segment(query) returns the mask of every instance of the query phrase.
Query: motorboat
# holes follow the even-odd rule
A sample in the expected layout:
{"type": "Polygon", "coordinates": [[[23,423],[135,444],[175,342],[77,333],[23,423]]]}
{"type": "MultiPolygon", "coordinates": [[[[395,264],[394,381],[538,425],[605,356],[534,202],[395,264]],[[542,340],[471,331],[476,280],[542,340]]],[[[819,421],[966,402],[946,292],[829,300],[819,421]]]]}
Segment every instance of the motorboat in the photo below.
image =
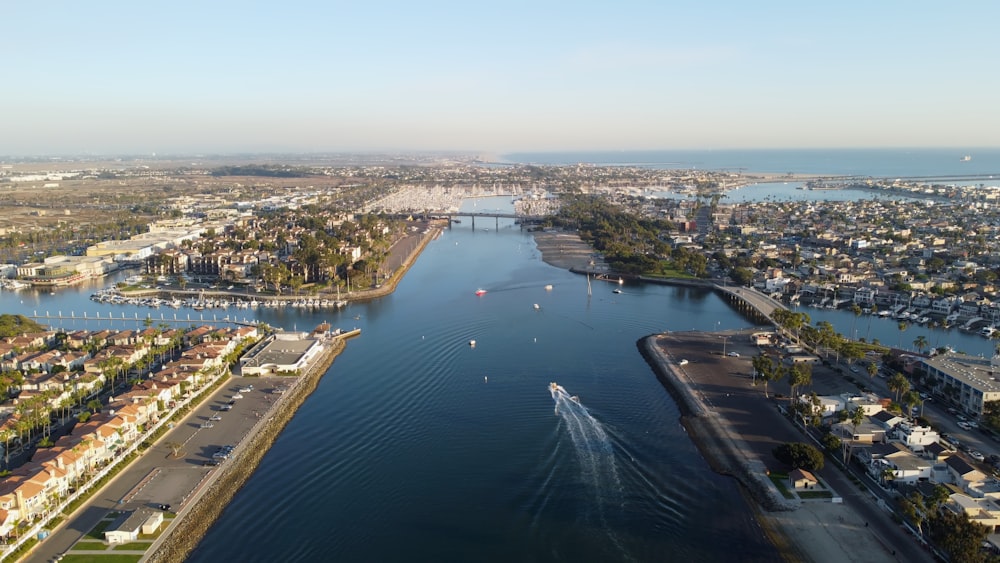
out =
{"type": "Polygon", "coordinates": [[[540,305],[538,303],[536,303],[532,305],[535,310],[539,310],[540,309],[540,305]]]}
{"type": "Polygon", "coordinates": [[[487,290],[481,288],[476,290],[475,295],[480,296],[481,296],[487,293],[487,290]]]}
{"type": "Polygon", "coordinates": [[[622,292],[623,291],[619,288],[615,288],[614,290],[613,288],[613,293],[617,294],[621,294],[622,292]]]}
{"type": "Polygon", "coordinates": [[[475,347],[476,345],[476,340],[473,339],[469,341],[469,346],[471,347],[475,347]]]}
{"type": "Polygon", "coordinates": [[[553,392],[557,392],[559,389],[559,385],[555,382],[550,382],[550,391],[553,392]]]}
{"type": "Polygon", "coordinates": [[[550,291],[553,289],[553,285],[551,284],[549,284],[544,287],[545,290],[550,291]]]}

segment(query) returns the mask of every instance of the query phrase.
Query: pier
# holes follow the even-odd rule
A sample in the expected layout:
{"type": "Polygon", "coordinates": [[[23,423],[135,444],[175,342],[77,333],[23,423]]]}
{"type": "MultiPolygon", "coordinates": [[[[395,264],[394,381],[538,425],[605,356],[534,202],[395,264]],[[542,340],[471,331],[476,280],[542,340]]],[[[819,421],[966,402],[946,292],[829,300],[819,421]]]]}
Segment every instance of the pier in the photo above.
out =
{"type": "Polygon", "coordinates": [[[230,316],[219,318],[217,314],[206,315],[200,312],[195,314],[187,313],[180,315],[174,313],[171,318],[161,313],[158,319],[150,314],[140,317],[136,312],[131,317],[122,312],[120,316],[116,316],[109,312],[105,317],[98,313],[91,315],[85,312],[77,316],[75,312],[69,312],[65,314],[60,310],[55,314],[46,311],[43,315],[34,310],[33,315],[24,315],[35,321],[48,326],[55,324],[62,326],[68,321],[74,322],[82,320],[85,324],[90,322],[123,323],[149,324],[174,323],[181,325],[212,323],[225,323],[244,326],[257,326],[260,322],[249,318],[238,319],[230,316]]]}

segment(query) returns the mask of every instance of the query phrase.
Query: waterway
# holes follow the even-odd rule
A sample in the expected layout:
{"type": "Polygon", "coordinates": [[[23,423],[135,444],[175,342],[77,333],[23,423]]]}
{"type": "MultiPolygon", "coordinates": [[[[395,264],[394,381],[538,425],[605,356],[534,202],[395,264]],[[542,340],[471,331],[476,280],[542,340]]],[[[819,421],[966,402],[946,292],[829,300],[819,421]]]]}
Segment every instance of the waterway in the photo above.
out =
{"type": "MultiPolygon", "coordinates": [[[[237,312],[289,329],[308,330],[325,320],[340,328],[363,328],[363,336],[352,340],[189,560],[194,561],[240,560],[245,561],[418,561],[727,560],[773,561],[777,554],[762,536],[734,480],[712,473],[678,423],[679,411],[636,350],[637,339],[658,331],[739,329],[750,324],[710,291],[655,285],[625,285],[618,295],[610,283],[587,279],[544,264],[530,236],[509,221],[458,224],[430,244],[391,296],[338,311],[266,310],[237,312]],[[555,401],[548,388],[554,380],[581,401],[555,401]]],[[[137,328],[147,314],[156,321],[191,315],[195,325],[205,313],[99,305],[86,298],[99,284],[46,292],[0,292],[4,313],[74,313],[64,328],[97,328],[96,314],[126,317],[115,325],[137,328]]],[[[805,309],[814,321],[830,320],[840,332],[906,344],[923,333],[932,344],[986,354],[993,344],[977,335],[912,327],[900,337],[896,322],[855,316],[845,311],[805,309]]],[[[477,201],[477,209],[509,209],[508,199],[477,201]]]]}

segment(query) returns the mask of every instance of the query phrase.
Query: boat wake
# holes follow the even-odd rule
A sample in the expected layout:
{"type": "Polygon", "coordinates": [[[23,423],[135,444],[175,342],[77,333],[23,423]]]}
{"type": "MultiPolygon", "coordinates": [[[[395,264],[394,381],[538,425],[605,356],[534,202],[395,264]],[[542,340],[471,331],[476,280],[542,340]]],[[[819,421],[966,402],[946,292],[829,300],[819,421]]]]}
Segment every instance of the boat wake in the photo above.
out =
{"type": "Polygon", "coordinates": [[[624,512],[624,495],[612,440],[600,422],[592,416],[576,395],[572,396],[560,385],[554,382],[548,387],[555,404],[555,411],[573,446],[579,466],[581,483],[596,502],[587,503],[581,514],[594,521],[590,522],[600,526],[623,555],[627,553],[609,524],[609,517],[619,520],[624,512]]]}

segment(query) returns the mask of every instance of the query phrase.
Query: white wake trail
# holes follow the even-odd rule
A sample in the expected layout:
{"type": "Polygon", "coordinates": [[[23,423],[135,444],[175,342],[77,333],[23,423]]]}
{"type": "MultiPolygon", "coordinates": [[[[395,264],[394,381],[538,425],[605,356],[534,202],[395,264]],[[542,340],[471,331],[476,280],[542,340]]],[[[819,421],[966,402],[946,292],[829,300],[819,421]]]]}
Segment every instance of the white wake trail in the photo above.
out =
{"type": "Polygon", "coordinates": [[[579,464],[581,481],[596,501],[593,506],[595,515],[616,546],[625,552],[608,523],[607,517],[611,511],[617,514],[622,513],[624,502],[624,495],[618,469],[613,442],[599,421],[590,414],[577,397],[571,395],[561,386],[555,383],[550,383],[550,392],[555,403],[555,412],[570,438],[579,464]]]}

